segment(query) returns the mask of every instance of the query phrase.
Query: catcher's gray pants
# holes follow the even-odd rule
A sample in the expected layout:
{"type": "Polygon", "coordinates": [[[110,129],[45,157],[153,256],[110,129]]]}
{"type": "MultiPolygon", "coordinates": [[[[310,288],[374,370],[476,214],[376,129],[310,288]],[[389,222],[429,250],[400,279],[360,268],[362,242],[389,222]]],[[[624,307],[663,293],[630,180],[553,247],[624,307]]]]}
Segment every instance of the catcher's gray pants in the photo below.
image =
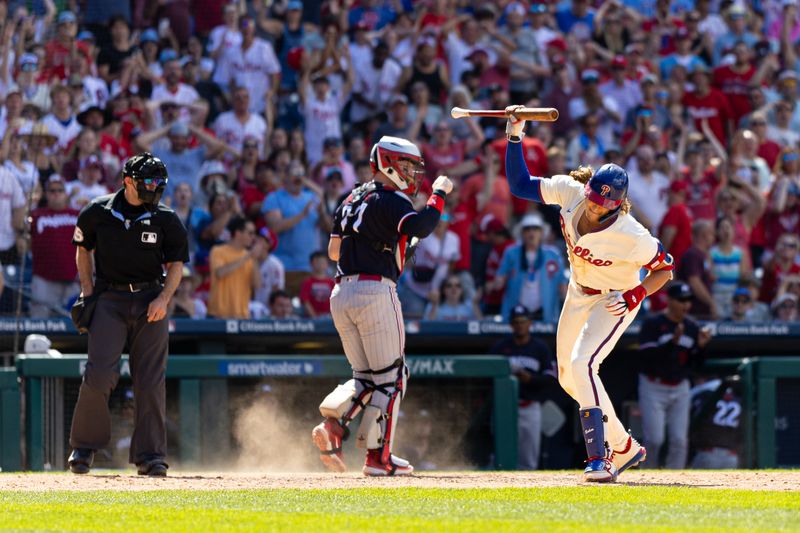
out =
{"type": "Polygon", "coordinates": [[[541,445],[541,404],[538,402],[533,402],[524,406],[520,405],[518,413],[518,463],[517,468],[520,470],[537,470],[539,460],[541,445]]]}
{"type": "Polygon", "coordinates": [[[690,412],[690,389],[688,380],[683,380],[679,385],[668,385],[655,382],[643,375],[639,375],[639,404],[642,420],[645,446],[648,453],[647,461],[641,464],[646,468],[654,468],[659,466],[658,462],[660,450],[665,440],[665,427],[668,437],[668,451],[664,466],[670,469],[682,469],[686,467],[688,448],[688,439],[690,412]]]}
{"type": "Polygon", "coordinates": [[[111,433],[110,415],[108,404],[110,395],[118,382],[120,357],[127,343],[130,357],[130,369],[134,393],[134,430],[131,441],[129,462],[137,464],[165,458],[167,452],[165,375],[168,350],[168,321],[164,319],[156,322],[147,322],[147,310],[149,303],[159,294],[160,288],[133,293],[107,290],[99,296],[88,334],[88,359],[72,421],[70,444],[73,448],[101,449],[109,444],[111,433]]]}
{"type": "Polygon", "coordinates": [[[397,378],[397,372],[386,372],[374,375],[370,372],[387,368],[404,354],[405,333],[401,307],[397,296],[395,283],[387,278],[377,281],[358,281],[358,275],[342,277],[333,289],[330,300],[332,317],[336,328],[340,335],[346,356],[353,369],[353,377],[370,380],[379,385],[394,382],[397,378]]]}

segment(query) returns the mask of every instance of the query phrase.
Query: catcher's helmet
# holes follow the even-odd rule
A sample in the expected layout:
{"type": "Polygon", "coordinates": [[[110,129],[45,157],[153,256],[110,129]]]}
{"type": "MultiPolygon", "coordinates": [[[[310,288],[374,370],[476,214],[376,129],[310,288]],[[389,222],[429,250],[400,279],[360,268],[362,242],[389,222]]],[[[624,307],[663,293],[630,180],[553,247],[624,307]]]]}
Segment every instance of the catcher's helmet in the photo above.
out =
{"type": "Polygon", "coordinates": [[[151,209],[155,208],[159,202],[168,182],[168,173],[165,165],[161,159],[146,152],[131,157],[126,161],[123,167],[123,177],[128,177],[134,180],[139,197],[139,199],[151,209]]]}
{"type": "Polygon", "coordinates": [[[414,143],[402,138],[387,136],[383,136],[373,147],[370,154],[370,165],[373,173],[382,172],[400,190],[411,196],[417,193],[421,179],[424,174],[424,163],[420,150],[414,143]],[[402,162],[411,163],[407,168],[403,168],[398,164],[402,162]]]}
{"type": "Polygon", "coordinates": [[[615,213],[620,209],[627,195],[628,185],[628,177],[626,171],[616,164],[605,164],[599,168],[585,185],[584,196],[589,200],[615,213]]]}

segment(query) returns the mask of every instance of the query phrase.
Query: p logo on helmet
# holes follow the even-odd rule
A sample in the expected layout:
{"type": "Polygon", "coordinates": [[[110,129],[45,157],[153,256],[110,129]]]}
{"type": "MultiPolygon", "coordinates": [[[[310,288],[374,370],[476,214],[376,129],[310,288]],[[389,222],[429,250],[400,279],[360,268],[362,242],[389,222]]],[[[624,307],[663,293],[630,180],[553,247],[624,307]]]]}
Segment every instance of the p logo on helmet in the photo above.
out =
{"type": "Polygon", "coordinates": [[[616,214],[621,208],[627,195],[628,185],[628,176],[624,169],[614,164],[607,164],[602,166],[594,174],[586,184],[584,188],[584,195],[586,199],[609,210],[609,213],[603,216],[601,220],[604,220],[616,214]]]}

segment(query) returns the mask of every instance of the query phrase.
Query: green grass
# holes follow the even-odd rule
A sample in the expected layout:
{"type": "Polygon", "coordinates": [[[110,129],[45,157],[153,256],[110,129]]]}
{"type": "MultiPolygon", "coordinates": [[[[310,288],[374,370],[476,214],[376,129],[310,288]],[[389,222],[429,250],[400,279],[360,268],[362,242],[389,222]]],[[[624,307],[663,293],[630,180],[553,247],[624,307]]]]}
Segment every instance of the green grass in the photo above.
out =
{"type": "Polygon", "coordinates": [[[483,532],[536,531],[723,531],[727,533],[761,531],[800,531],[800,493],[669,487],[592,486],[531,489],[421,489],[417,488],[326,490],[281,489],[208,491],[62,491],[20,492],[0,491],[0,531],[105,531],[125,533],[160,531],[311,531],[325,533],[333,531],[378,530],[390,533],[397,531],[479,531],[483,532]]]}

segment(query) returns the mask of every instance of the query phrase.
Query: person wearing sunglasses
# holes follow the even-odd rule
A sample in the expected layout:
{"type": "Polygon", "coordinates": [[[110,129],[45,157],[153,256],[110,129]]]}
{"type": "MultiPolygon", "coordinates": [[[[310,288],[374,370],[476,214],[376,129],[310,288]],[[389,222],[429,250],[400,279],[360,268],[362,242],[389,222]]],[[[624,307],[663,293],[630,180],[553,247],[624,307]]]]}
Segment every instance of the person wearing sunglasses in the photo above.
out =
{"type": "Polygon", "coordinates": [[[74,248],[69,241],[77,221],[78,211],[70,207],[65,188],[65,182],[61,176],[54,174],[45,183],[45,205],[32,211],[31,216],[31,233],[32,269],[30,316],[34,318],[45,318],[58,315],[66,309],[69,301],[79,292],[74,248]]]}
{"type": "Polygon", "coordinates": [[[432,290],[429,296],[430,301],[425,308],[424,319],[431,320],[460,321],[482,319],[482,314],[478,305],[481,296],[481,292],[476,292],[471,302],[465,296],[464,286],[459,276],[450,274],[441,284],[438,290],[432,290]]]}
{"type": "Polygon", "coordinates": [[[724,319],[727,321],[741,322],[750,320],[748,315],[753,306],[753,299],[748,288],[740,286],[735,289],[731,299],[730,314],[724,319]]]}
{"type": "Polygon", "coordinates": [[[77,475],[90,472],[95,451],[107,447],[111,436],[111,420],[108,403],[110,395],[119,378],[119,363],[123,349],[128,345],[135,401],[135,428],[131,442],[129,461],[137,465],[139,475],[164,477],[167,473],[166,400],[165,376],[169,339],[166,317],[168,304],[181,281],[184,263],[189,261],[187,233],[175,211],[159,202],[168,182],[167,168],[161,160],[146,152],[129,158],[122,168],[123,187],[115,193],[94,198],[80,213],[71,238],[77,248],[76,261],[82,296],[73,309],[77,327],[88,329],[88,361],[73,416],[69,442],[73,450],[68,460],[70,470],[77,475]],[[81,307],[90,317],[82,316],[81,307]]]}
{"type": "Polygon", "coordinates": [[[773,257],[765,264],[760,295],[760,301],[770,304],[775,298],[778,292],[778,288],[781,284],[784,278],[788,276],[794,276],[800,274],[800,262],[798,262],[798,253],[800,253],[800,241],[796,233],[785,233],[781,235],[776,244],[773,257]]]}

